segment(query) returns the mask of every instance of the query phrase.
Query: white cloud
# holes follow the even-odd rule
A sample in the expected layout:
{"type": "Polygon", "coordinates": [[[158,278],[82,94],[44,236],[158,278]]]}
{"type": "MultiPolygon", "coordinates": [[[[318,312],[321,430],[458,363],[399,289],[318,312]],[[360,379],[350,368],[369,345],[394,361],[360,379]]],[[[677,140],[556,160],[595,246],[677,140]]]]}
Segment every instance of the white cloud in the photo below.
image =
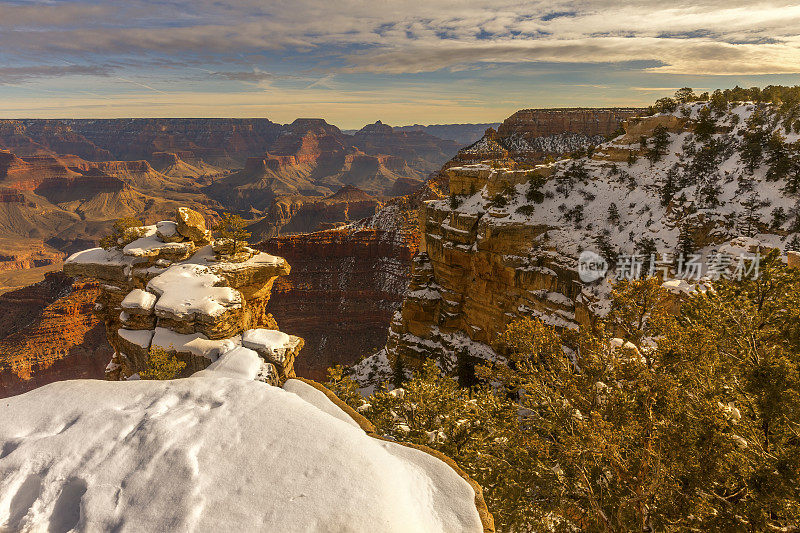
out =
{"type": "Polygon", "coordinates": [[[740,0],[659,4],[643,0],[622,4],[608,0],[544,2],[477,1],[468,5],[451,0],[374,2],[302,0],[290,3],[250,0],[222,3],[215,0],[177,0],[170,2],[131,0],[108,2],[101,6],[78,2],[18,6],[1,1],[0,46],[3,50],[24,51],[30,55],[59,53],[79,56],[128,55],[143,51],[178,58],[190,54],[199,57],[265,51],[275,56],[298,54],[325,59],[314,67],[321,71],[374,72],[399,73],[428,71],[490,61],[515,62],[615,62],[641,60],[661,62],[655,72],[690,74],[758,74],[800,72],[800,6],[781,1],[754,3],[740,0]]]}

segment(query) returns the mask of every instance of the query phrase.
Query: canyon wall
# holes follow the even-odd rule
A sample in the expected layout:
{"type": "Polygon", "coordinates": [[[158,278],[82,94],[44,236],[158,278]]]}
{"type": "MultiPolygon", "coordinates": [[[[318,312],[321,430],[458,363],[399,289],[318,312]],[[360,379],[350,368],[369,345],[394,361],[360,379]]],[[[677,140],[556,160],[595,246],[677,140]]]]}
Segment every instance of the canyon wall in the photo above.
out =
{"type": "Polygon", "coordinates": [[[492,128],[487,129],[483,137],[475,143],[461,150],[448,166],[455,166],[489,160],[533,164],[541,163],[548,158],[556,158],[561,155],[585,149],[590,146],[601,144],[612,134],[620,129],[625,120],[645,110],[638,108],[554,108],[550,109],[527,109],[518,111],[506,119],[496,130],[492,128]]]}
{"type": "Polygon", "coordinates": [[[305,338],[304,357],[297,361],[295,367],[300,376],[323,380],[327,368],[336,364],[351,364],[381,348],[386,343],[387,325],[401,301],[406,288],[411,259],[416,250],[415,242],[398,238],[395,233],[380,229],[347,227],[326,231],[268,239],[259,244],[260,249],[285,257],[292,265],[292,273],[276,280],[270,304],[273,313],[280,318],[281,326],[305,338]]]}
{"type": "Polygon", "coordinates": [[[534,318],[560,329],[573,329],[590,324],[610,311],[610,295],[614,278],[648,275],[647,259],[655,255],[654,271],[665,275],[664,287],[677,295],[692,291],[701,276],[735,276],[734,268],[755,254],[796,249],[798,216],[785,216],[797,202],[791,182],[778,183],[775,163],[764,157],[749,169],[743,161],[749,147],[741,139],[759,135],[765,140],[779,132],[788,152],[797,149],[800,133],[785,130],[778,119],[766,120],[760,132],[745,120],[757,112],[769,117],[776,109],[744,103],[717,114],[706,138],[695,134],[705,103],[699,102],[672,113],[630,118],[623,122],[624,133],[598,146],[591,154],[542,165],[505,166],[505,160],[447,168],[450,199],[425,202],[419,209],[420,251],[414,259],[411,280],[400,311],[393,318],[385,352],[390,365],[416,368],[426,359],[437,359],[443,368],[454,371],[504,353],[501,336],[509,323],[518,318],[534,318]],[[580,279],[578,264],[585,251],[606,262],[608,269],[597,279],[580,279]],[[695,275],[679,265],[691,259],[703,264],[695,275]],[[638,270],[624,270],[627,258],[645,258],[638,270]],[[714,263],[728,265],[720,271],[713,270],[714,263]]]}
{"type": "Polygon", "coordinates": [[[99,283],[77,281],[59,272],[47,274],[44,281],[0,296],[0,397],[12,396],[55,381],[83,378],[102,378],[106,365],[112,354],[102,322],[91,313],[100,291],[99,283]]]}

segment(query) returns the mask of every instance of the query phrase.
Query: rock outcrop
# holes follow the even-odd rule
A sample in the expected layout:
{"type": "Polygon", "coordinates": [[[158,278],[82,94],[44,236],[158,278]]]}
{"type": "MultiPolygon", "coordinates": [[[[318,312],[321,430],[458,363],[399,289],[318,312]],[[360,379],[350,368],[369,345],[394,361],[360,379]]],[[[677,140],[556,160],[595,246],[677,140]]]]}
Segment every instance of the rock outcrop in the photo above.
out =
{"type": "Polygon", "coordinates": [[[156,225],[133,229],[134,239],[108,250],[97,248],[75,253],[64,263],[65,274],[101,281],[103,287],[94,310],[106,326],[109,341],[115,352],[106,370],[107,379],[125,379],[147,368],[151,350],[161,348],[186,363],[184,376],[201,370],[230,350],[243,345],[258,352],[264,359],[264,380],[276,383],[294,375],[293,361],[303,344],[302,339],[277,332],[277,325],[265,308],[276,277],[290,273],[290,267],[284,259],[247,248],[236,256],[235,263],[230,257],[215,253],[216,243],[209,244],[210,237],[202,215],[187,208],[177,208],[176,221],[162,221],[156,225]]]}
{"type": "MultiPolygon", "coordinates": [[[[496,340],[512,317],[533,315],[548,317],[560,326],[577,327],[582,311],[577,273],[557,254],[532,254],[530,246],[548,231],[548,226],[509,221],[504,217],[486,216],[484,209],[456,209],[447,201],[433,201],[422,204],[418,211],[421,237],[419,252],[414,259],[411,280],[400,310],[393,319],[386,349],[391,362],[401,359],[407,367],[418,367],[427,358],[439,359],[445,368],[454,370],[458,364],[473,363],[478,355],[491,359],[496,340]]],[[[448,170],[450,192],[454,195],[492,198],[500,192],[528,182],[534,175],[546,180],[554,169],[543,165],[531,171],[496,170],[484,164],[468,167],[455,167],[448,170]]]]}
{"type": "Polygon", "coordinates": [[[535,164],[542,163],[548,158],[555,158],[568,153],[583,150],[590,146],[599,144],[605,141],[607,137],[617,131],[625,120],[640,113],[645,110],[638,108],[555,108],[551,109],[527,109],[518,111],[509,117],[496,129],[487,129],[482,139],[460,151],[449,166],[456,166],[488,160],[535,164]]]}
{"type": "Polygon", "coordinates": [[[60,264],[64,257],[62,253],[45,244],[41,241],[32,239],[13,239],[4,237],[0,239],[0,271],[26,269],[36,268],[40,267],[60,264]]]}

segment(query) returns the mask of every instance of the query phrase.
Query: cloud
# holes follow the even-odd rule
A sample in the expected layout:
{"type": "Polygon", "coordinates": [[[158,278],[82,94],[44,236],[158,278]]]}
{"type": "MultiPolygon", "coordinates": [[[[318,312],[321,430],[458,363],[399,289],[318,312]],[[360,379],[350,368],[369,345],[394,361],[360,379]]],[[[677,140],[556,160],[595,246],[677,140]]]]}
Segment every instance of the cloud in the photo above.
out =
{"type": "MultiPolygon", "coordinates": [[[[281,59],[303,57],[305,67],[325,72],[419,73],[489,62],[586,62],[657,61],[656,72],[688,74],[760,74],[798,72],[800,55],[800,6],[783,1],[755,3],[743,0],[695,2],[677,0],[666,5],[634,0],[623,5],[611,0],[528,2],[478,0],[467,5],[453,0],[431,0],[422,4],[405,0],[366,4],[356,0],[298,0],[290,4],[276,1],[242,0],[222,3],[215,0],[173,0],[165,3],[152,0],[113,0],[100,5],[89,2],[45,2],[21,5],[1,1],[0,58],[11,51],[44,58],[54,53],[75,58],[108,58],[109,54],[130,57],[139,54],[154,54],[175,59],[218,59],[244,53],[258,53],[281,59]]],[[[269,79],[268,73],[223,71],[217,76],[234,81],[260,82],[269,79]]]]}
{"type": "Polygon", "coordinates": [[[68,76],[109,76],[112,71],[111,67],[104,65],[95,66],[75,65],[36,65],[32,66],[10,67],[0,67],[0,83],[5,84],[10,84],[24,82],[36,78],[54,78],[68,76]]]}
{"type": "Polygon", "coordinates": [[[216,72],[211,72],[212,76],[226,80],[256,83],[271,80],[277,78],[274,74],[256,69],[252,71],[238,71],[216,72]]]}

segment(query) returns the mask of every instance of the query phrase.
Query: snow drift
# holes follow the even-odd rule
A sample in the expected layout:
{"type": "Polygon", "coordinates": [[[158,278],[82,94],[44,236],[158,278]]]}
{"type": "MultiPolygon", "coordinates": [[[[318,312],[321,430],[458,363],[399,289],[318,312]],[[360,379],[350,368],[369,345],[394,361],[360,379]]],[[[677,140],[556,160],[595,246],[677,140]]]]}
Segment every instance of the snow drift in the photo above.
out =
{"type": "Polygon", "coordinates": [[[425,452],[370,437],[325,395],[299,380],[288,380],[286,390],[253,380],[261,364],[254,351],[244,348],[229,352],[205,370],[189,378],[170,381],[109,382],[88,380],[58,382],[0,403],[0,531],[113,531],[343,531],[364,532],[483,531],[472,487],[449,466],[425,452]]]}

